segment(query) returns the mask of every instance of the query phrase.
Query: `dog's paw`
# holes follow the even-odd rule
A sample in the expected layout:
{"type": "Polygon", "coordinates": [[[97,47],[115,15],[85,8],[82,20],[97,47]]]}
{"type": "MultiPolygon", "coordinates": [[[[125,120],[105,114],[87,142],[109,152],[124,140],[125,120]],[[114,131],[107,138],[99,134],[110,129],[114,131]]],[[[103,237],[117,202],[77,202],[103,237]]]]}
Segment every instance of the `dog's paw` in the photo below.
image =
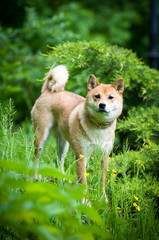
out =
{"type": "Polygon", "coordinates": [[[105,204],[109,204],[107,203],[109,202],[107,196],[105,192],[104,191],[100,198],[104,203],[105,201],[105,204]]]}
{"type": "Polygon", "coordinates": [[[67,183],[72,184],[74,183],[69,179],[69,180],[66,178],[64,178],[63,181],[63,183],[67,183]]]}
{"type": "Polygon", "coordinates": [[[106,193],[104,191],[103,195],[104,201],[105,199],[105,204],[108,204],[108,199],[106,193]]]}
{"type": "Polygon", "coordinates": [[[91,205],[90,201],[86,198],[82,198],[82,204],[85,204],[89,206],[90,208],[91,206],[91,205]]]}
{"type": "Polygon", "coordinates": [[[42,180],[42,176],[36,172],[35,173],[34,178],[35,176],[35,181],[41,181],[42,180]]]}

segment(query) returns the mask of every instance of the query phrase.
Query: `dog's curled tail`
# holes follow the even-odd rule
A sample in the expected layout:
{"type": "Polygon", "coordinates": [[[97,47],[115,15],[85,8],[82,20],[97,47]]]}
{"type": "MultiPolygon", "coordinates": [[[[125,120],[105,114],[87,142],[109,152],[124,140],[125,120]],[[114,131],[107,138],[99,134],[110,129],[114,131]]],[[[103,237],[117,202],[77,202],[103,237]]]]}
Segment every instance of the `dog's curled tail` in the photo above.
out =
{"type": "Polygon", "coordinates": [[[66,66],[62,65],[58,65],[58,66],[50,70],[46,78],[46,80],[43,85],[42,90],[42,92],[46,91],[57,92],[63,90],[64,90],[64,88],[69,76],[68,70],[67,70],[66,66]]]}

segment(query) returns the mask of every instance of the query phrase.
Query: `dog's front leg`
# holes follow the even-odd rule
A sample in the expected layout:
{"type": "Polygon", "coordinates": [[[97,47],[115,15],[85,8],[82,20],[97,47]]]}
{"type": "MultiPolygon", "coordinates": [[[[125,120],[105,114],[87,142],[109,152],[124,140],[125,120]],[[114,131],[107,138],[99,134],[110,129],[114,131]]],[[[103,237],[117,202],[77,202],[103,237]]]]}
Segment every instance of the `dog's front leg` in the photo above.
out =
{"type": "Polygon", "coordinates": [[[108,154],[105,159],[105,161],[104,159],[101,163],[102,176],[101,177],[101,189],[105,197],[105,201],[107,204],[108,201],[107,196],[105,190],[105,185],[106,171],[108,170],[108,166],[109,156],[108,154]]]}
{"type": "Polygon", "coordinates": [[[77,158],[77,170],[78,182],[82,184],[87,184],[86,179],[85,173],[86,171],[86,159],[84,155],[81,156],[84,156],[79,158],[79,156],[75,158],[77,158]]]}
{"type": "MultiPolygon", "coordinates": [[[[84,184],[87,186],[87,185],[86,174],[85,176],[86,170],[86,159],[84,155],[83,154],[81,158],[80,156],[82,155],[76,155],[77,163],[77,171],[78,181],[79,183],[84,184]]],[[[88,205],[88,200],[87,198],[83,198],[82,201],[82,203],[87,203],[88,205]]],[[[86,190],[85,193],[87,192],[87,188],[86,186],[86,190]]]]}

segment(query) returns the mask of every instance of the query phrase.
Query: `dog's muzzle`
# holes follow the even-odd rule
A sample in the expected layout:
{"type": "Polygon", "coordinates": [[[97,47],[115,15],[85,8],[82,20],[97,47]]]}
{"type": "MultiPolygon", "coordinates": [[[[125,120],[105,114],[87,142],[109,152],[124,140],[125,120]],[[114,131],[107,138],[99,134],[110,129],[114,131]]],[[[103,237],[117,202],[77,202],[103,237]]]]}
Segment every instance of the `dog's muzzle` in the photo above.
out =
{"type": "Polygon", "coordinates": [[[106,111],[106,104],[104,103],[100,103],[99,106],[98,111],[101,113],[108,113],[110,112],[106,111]]]}

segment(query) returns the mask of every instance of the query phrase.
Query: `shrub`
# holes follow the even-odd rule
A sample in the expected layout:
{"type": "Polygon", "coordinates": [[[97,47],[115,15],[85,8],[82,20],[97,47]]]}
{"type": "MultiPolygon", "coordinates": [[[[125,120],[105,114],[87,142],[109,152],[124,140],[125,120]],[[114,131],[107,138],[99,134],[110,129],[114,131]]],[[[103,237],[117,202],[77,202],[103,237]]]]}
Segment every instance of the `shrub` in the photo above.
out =
{"type": "MultiPolygon", "coordinates": [[[[129,139],[129,146],[130,146],[134,149],[138,148],[138,149],[143,145],[150,144],[151,142],[154,143],[158,144],[159,134],[159,122],[158,124],[159,114],[158,109],[155,105],[150,107],[145,107],[147,108],[142,107],[134,108],[136,107],[131,108],[128,112],[128,116],[121,120],[118,125],[118,130],[122,136],[124,136],[129,139]]],[[[124,141],[125,143],[125,138],[124,141]]]]}
{"type": "Polygon", "coordinates": [[[40,79],[44,73],[45,66],[44,59],[41,54],[32,54],[31,48],[26,44],[22,41],[23,36],[22,32],[18,30],[9,29],[5,31],[1,28],[0,37],[0,53],[1,57],[0,62],[0,76],[2,82],[0,88],[0,100],[7,100],[10,98],[14,99],[14,103],[17,109],[16,118],[19,121],[23,119],[30,114],[29,112],[33,104],[34,98],[39,96],[38,90],[39,83],[34,81],[36,77],[36,79],[40,79]]]}

